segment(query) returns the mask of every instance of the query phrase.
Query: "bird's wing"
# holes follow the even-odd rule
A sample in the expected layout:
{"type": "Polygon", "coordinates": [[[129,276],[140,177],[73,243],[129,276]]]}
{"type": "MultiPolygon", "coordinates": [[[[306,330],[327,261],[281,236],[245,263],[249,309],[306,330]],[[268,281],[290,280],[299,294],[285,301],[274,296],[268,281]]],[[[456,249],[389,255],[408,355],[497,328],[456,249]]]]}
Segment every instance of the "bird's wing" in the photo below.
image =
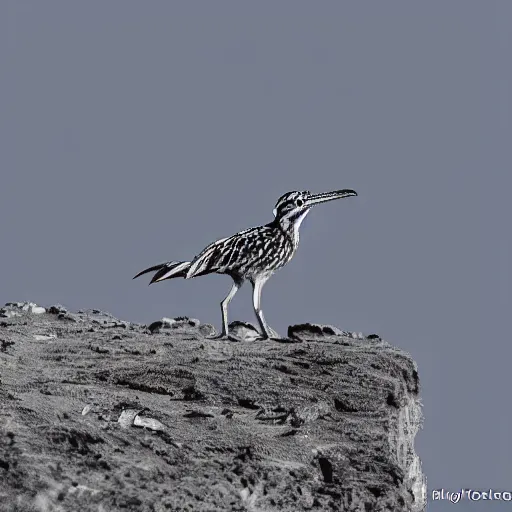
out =
{"type": "Polygon", "coordinates": [[[210,273],[226,273],[230,270],[236,270],[240,265],[240,259],[244,257],[244,264],[248,261],[245,259],[248,240],[251,238],[251,232],[259,228],[251,228],[238,233],[228,238],[220,239],[206,247],[192,262],[187,274],[186,279],[210,273]]]}

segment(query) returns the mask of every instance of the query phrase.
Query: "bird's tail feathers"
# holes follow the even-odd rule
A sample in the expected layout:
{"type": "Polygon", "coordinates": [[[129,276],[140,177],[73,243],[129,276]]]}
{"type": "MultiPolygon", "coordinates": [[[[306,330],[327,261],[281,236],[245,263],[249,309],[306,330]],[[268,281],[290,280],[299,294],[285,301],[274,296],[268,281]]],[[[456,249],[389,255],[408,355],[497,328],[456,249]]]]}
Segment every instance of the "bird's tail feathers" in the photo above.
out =
{"type": "Polygon", "coordinates": [[[150,272],[159,270],[169,264],[167,263],[162,263],[143,270],[133,277],[133,279],[135,279],[145,274],[150,272]]]}
{"type": "Polygon", "coordinates": [[[152,278],[150,284],[177,277],[185,277],[190,266],[190,262],[169,261],[171,262],[162,263],[162,264],[155,265],[139,272],[133,279],[150,272],[156,272],[152,278]]]}

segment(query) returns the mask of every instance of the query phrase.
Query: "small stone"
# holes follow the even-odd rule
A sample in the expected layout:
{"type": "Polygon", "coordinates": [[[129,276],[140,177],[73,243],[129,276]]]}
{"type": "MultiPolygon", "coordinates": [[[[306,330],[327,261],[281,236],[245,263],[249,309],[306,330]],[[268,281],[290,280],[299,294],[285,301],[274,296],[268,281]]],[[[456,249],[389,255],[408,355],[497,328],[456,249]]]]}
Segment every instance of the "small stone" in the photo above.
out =
{"type": "Polygon", "coordinates": [[[211,324],[203,324],[199,327],[199,331],[202,335],[206,337],[215,335],[216,331],[213,325],[211,324]]]}
{"type": "Polygon", "coordinates": [[[196,410],[192,410],[182,415],[184,416],[182,417],[191,418],[212,418],[215,416],[212,414],[201,411],[196,410]]]}
{"type": "Polygon", "coordinates": [[[22,302],[8,302],[4,305],[9,308],[13,308],[22,309],[26,303],[22,302]]]}
{"type": "Polygon", "coordinates": [[[67,309],[63,306],[59,304],[55,304],[57,305],[53,305],[48,308],[48,313],[57,315],[62,313],[63,314],[67,313],[67,309]]]}
{"type": "Polygon", "coordinates": [[[183,317],[169,318],[165,317],[160,320],[152,323],[148,326],[148,328],[152,334],[158,333],[165,329],[172,329],[184,326],[192,326],[194,327],[199,326],[200,322],[196,319],[191,319],[187,317],[183,317]]]}
{"type": "Polygon", "coordinates": [[[71,313],[66,313],[68,312],[64,313],[59,313],[58,315],[58,319],[61,320],[72,322],[76,322],[78,321],[76,316],[71,313]]]}
{"type": "Polygon", "coordinates": [[[0,316],[6,318],[18,317],[21,316],[21,313],[14,311],[9,310],[5,310],[1,312],[0,311],[0,316]]]}
{"type": "Polygon", "coordinates": [[[152,333],[150,334],[158,334],[163,326],[163,322],[161,321],[155,321],[148,326],[148,330],[152,333]]]}
{"type": "Polygon", "coordinates": [[[312,423],[318,419],[330,414],[331,412],[331,408],[328,403],[324,401],[317,402],[319,403],[306,406],[301,406],[294,410],[288,419],[292,424],[293,426],[297,426],[308,423],[312,423]]]}
{"type": "Polygon", "coordinates": [[[165,431],[165,426],[161,422],[155,419],[147,417],[142,417],[137,415],[134,419],[133,425],[138,427],[147,428],[153,431],[165,431]]]}
{"type": "Polygon", "coordinates": [[[303,340],[312,338],[315,339],[333,336],[343,336],[345,333],[336,327],[328,325],[324,325],[311,323],[304,323],[306,324],[301,324],[289,326],[288,331],[288,338],[303,340]]]}
{"type": "Polygon", "coordinates": [[[163,328],[169,328],[178,322],[174,319],[165,317],[161,320],[163,328]]]}
{"type": "Polygon", "coordinates": [[[197,327],[201,324],[199,320],[194,318],[190,318],[186,316],[180,316],[173,319],[174,327],[183,326],[188,326],[197,327]]]}
{"type": "Polygon", "coordinates": [[[35,335],[33,336],[36,341],[46,341],[51,339],[55,339],[57,337],[56,334],[51,334],[49,335],[35,335]]]}
{"type": "Polygon", "coordinates": [[[233,335],[241,340],[246,341],[254,341],[262,337],[256,327],[251,324],[247,322],[238,321],[234,321],[229,324],[229,333],[233,335]]]}
{"type": "Polygon", "coordinates": [[[118,422],[122,428],[126,428],[132,426],[135,418],[142,410],[128,409],[124,409],[126,410],[123,410],[119,418],[118,417],[118,422]]]}

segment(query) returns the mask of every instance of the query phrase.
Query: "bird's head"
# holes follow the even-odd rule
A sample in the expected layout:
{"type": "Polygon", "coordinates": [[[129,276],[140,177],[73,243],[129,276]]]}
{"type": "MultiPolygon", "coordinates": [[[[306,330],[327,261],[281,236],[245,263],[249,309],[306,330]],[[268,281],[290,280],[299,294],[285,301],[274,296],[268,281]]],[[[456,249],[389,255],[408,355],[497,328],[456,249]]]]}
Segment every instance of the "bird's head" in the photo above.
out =
{"type": "Polygon", "coordinates": [[[356,191],[349,189],[335,191],[317,194],[312,194],[308,191],[297,191],[289,192],[281,196],[278,200],[273,211],[276,220],[283,225],[295,225],[298,227],[309,211],[314,205],[351,196],[357,196],[356,191]]]}

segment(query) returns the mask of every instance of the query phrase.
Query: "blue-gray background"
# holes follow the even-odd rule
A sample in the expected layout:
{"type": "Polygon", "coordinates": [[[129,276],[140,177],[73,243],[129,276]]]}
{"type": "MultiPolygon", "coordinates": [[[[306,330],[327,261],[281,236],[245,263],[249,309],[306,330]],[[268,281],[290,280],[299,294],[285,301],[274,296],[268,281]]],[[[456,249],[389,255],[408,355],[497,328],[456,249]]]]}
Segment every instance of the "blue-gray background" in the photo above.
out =
{"type": "MultiPolygon", "coordinates": [[[[0,4],[1,64],[0,301],[31,300],[44,305],[60,302],[72,309],[99,307],[127,320],[147,322],[166,316],[189,315],[220,326],[219,302],[232,284],[226,276],[209,276],[190,281],[176,280],[150,287],[130,278],[140,269],[167,259],[190,259],[210,241],[271,220],[275,199],[287,190],[355,188],[360,196],[315,208],[302,225],[301,246],[294,260],[270,280],[263,292],[263,308],[270,324],[284,334],[288,325],[308,321],[333,324],[349,330],[378,333],[411,353],[419,364],[426,421],[416,443],[431,488],[512,488],[510,329],[506,317],[511,305],[511,263],[510,215],[511,173],[512,3],[505,1],[268,2],[4,1],[0,4]]],[[[232,303],[230,318],[253,321],[249,289],[246,285],[232,303]]],[[[495,504],[459,504],[460,510],[502,510],[495,504]]],[[[431,503],[430,510],[452,510],[453,505],[431,503]]]]}

